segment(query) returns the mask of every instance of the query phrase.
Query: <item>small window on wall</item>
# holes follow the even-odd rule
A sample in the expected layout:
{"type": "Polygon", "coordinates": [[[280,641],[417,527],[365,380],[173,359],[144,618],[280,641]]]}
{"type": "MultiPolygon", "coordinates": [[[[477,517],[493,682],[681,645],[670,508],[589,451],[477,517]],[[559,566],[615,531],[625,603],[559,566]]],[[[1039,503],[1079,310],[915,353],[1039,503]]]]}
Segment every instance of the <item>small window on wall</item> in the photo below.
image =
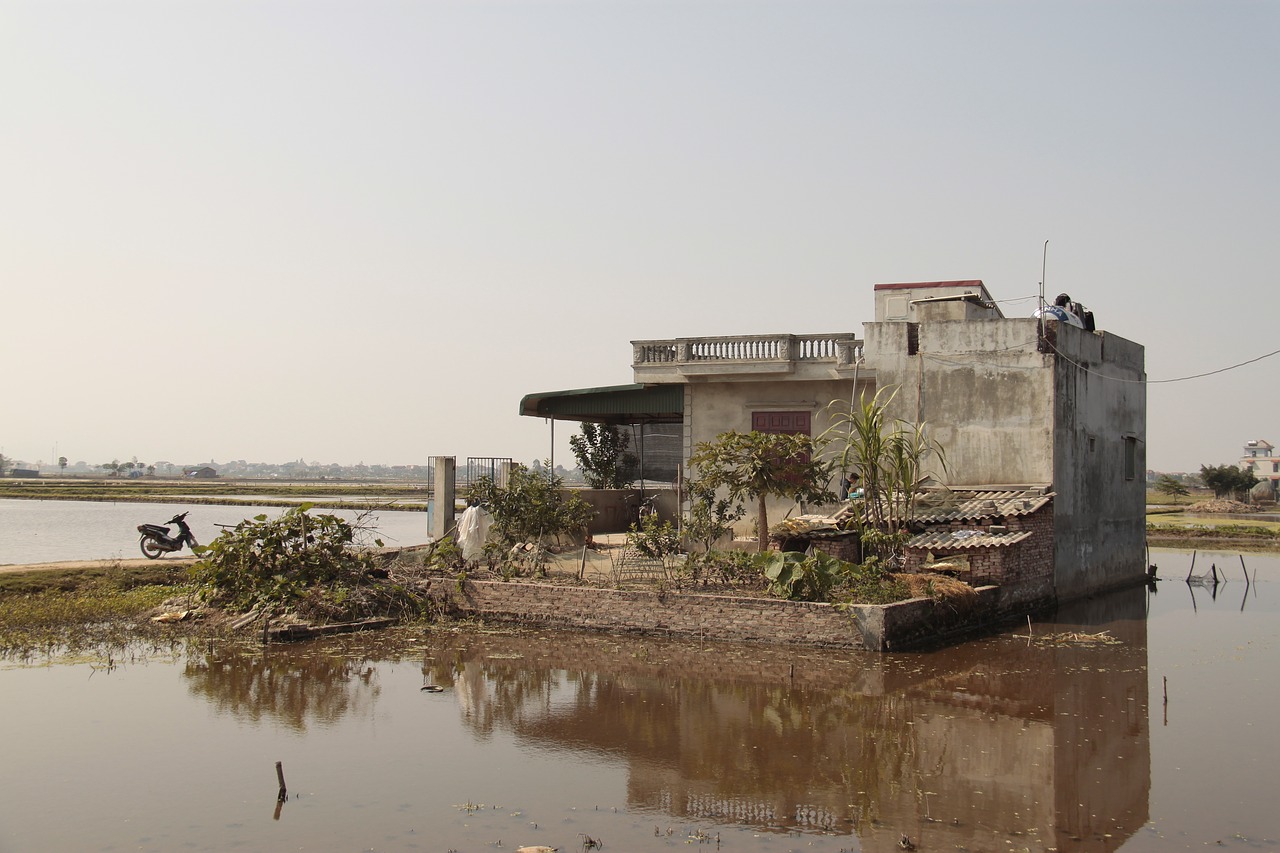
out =
{"type": "Polygon", "coordinates": [[[1126,480],[1133,480],[1137,478],[1138,457],[1137,448],[1137,441],[1136,437],[1129,436],[1124,438],[1124,471],[1126,480]]]}

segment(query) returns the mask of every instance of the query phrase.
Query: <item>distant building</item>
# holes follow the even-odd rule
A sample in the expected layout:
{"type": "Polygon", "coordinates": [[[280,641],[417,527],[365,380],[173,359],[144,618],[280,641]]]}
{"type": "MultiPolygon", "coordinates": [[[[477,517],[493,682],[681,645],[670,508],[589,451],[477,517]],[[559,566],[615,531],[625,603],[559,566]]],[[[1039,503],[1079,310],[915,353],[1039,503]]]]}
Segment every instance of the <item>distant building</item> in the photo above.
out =
{"type": "Polygon", "coordinates": [[[215,478],[219,475],[215,468],[207,466],[184,469],[184,475],[193,478],[215,478]]]}
{"type": "Polygon", "coordinates": [[[15,468],[11,470],[11,476],[17,478],[39,478],[40,475],[38,470],[34,469],[15,468]]]}
{"type": "Polygon", "coordinates": [[[1269,484],[1272,498],[1275,498],[1280,487],[1280,457],[1275,452],[1275,447],[1270,443],[1261,439],[1247,441],[1244,447],[1244,452],[1239,464],[1242,469],[1250,471],[1262,482],[1269,484]]]}

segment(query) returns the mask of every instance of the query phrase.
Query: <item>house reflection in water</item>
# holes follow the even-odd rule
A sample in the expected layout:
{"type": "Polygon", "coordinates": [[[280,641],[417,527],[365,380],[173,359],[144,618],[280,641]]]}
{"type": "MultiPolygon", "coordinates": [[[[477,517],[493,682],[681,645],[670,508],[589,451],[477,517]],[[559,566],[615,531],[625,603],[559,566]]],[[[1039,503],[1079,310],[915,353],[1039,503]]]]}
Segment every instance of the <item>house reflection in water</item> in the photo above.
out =
{"type": "Polygon", "coordinates": [[[785,830],[855,833],[864,851],[895,851],[903,833],[922,849],[1116,850],[1147,821],[1150,780],[1145,592],[1133,589],[1060,611],[1053,632],[1099,633],[1103,624],[1117,645],[1007,635],[926,654],[846,657],[812,651],[719,647],[712,650],[631,639],[619,642],[569,634],[532,643],[527,638],[475,637],[426,664],[426,677],[455,686],[467,726],[481,736],[506,729],[528,743],[595,757],[606,755],[627,763],[629,807],[654,812],[654,821],[697,819],[785,830]]]}

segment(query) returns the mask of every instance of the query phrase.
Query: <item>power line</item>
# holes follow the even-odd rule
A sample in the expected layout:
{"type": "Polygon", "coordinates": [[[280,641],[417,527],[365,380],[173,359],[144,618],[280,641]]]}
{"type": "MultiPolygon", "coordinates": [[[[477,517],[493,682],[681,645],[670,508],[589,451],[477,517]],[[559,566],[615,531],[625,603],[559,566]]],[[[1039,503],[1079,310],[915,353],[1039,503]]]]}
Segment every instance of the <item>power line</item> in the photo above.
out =
{"type": "Polygon", "coordinates": [[[1148,380],[1148,384],[1155,384],[1177,382],[1206,377],[1238,368],[1280,354],[1280,349],[1272,352],[1226,367],[1200,374],[1172,379],[1158,380],[1148,380]]]}
{"type": "Polygon", "coordinates": [[[1144,384],[1163,384],[1186,381],[1214,375],[1236,369],[1259,361],[1280,354],[1280,349],[1233,365],[1194,375],[1165,379],[1154,380],[1150,379],[1135,380],[1111,376],[1092,370],[1067,356],[1050,343],[1051,349],[1061,358],[1085,372],[1118,382],[1128,382],[1144,384]]]}
{"type": "MultiPolygon", "coordinates": [[[[1280,350],[1275,351],[1231,365],[1202,373],[1186,376],[1167,379],[1132,379],[1117,377],[1094,370],[1074,360],[1050,343],[1050,348],[1061,358],[1086,373],[1113,381],[1141,384],[1166,384],[1202,378],[1230,371],[1280,354],[1280,350]]],[[[973,350],[965,352],[938,354],[925,352],[920,354],[934,362],[956,367],[971,364],[983,364],[994,367],[1017,367],[998,362],[979,359],[967,359],[963,361],[954,361],[952,357],[983,355],[1022,349],[1036,342],[1028,341],[995,350],[973,350]]],[[[1020,369],[1039,369],[1032,366],[1027,366],[1020,369]]]]}

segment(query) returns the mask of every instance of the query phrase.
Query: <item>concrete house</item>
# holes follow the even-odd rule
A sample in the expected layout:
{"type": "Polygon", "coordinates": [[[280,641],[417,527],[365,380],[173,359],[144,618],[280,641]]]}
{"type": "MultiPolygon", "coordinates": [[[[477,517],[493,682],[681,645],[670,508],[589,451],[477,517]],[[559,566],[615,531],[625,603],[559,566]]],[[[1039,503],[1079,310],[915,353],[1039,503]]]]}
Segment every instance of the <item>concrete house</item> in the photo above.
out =
{"type": "Polygon", "coordinates": [[[1270,499],[1274,500],[1280,487],[1280,455],[1276,454],[1274,445],[1265,440],[1259,439],[1247,441],[1243,449],[1243,454],[1239,464],[1242,469],[1253,473],[1262,484],[1269,488],[1270,499]]]}
{"type": "MultiPolygon", "coordinates": [[[[1009,556],[978,561],[1017,569],[994,581],[1024,579],[1023,600],[1066,600],[1141,581],[1144,574],[1146,389],[1143,347],[1104,330],[1091,331],[1055,318],[1006,317],[980,280],[875,285],[875,320],[864,324],[862,337],[853,331],[633,341],[633,385],[527,395],[521,403],[522,414],[556,419],[649,425],[677,438],[686,461],[696,446],[728,430],[820,433],[830,425],[827,403],[894,389],[888,414],[911,425],[923,423],[929,436],[945,448],[948,469],[932,473],[960,503],[976,501],[966,513],[935,512],[931,529],[919,540],[920,563],[973,549],[973,536],[938,537],[948,531],[974,530],[988,549],[1017,547],[1036,563],[1033,579],[1009,556]]],[[[794,506],[771,506],[770,519],[779,519],[794,506]]]]}

